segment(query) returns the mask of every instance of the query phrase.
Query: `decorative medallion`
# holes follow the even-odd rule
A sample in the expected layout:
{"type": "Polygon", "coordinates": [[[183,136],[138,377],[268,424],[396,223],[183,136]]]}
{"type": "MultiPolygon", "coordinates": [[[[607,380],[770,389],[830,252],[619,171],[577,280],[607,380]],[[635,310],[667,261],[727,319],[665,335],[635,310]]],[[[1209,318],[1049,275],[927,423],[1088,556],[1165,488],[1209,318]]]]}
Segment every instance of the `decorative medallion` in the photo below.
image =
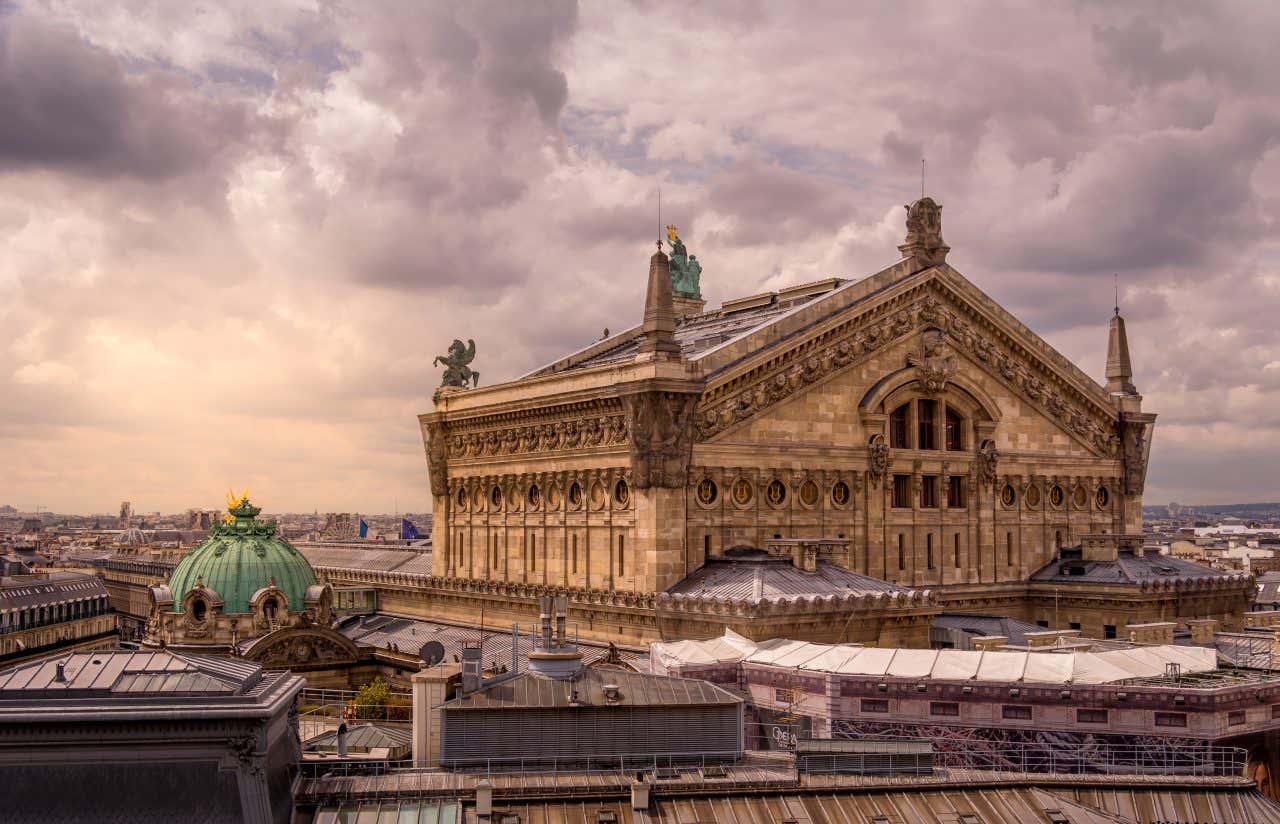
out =
{"type": "Polygon", "coordinates": [[[753,496],[753,486],[751,482],[744,478],[740,478],[734,481],[732,488],[732,498],[734,503],[741,507],[745,507],[751,504],[753,496]]]}
{"type": "Polygon", "coordinates": [[[569,505],[575,509],[581,507],[583,500],[581,485],[576,480],[570,485],[567,497],[569,505]]]}
{"type": "Polygon", "coordinates": [[[630,497],[629,486],[625,480],[621,479],[615,484],[614,493],[614,500],[620,507],[625,508],[629,505],[630,497]]]}
{"type": "Polygon", "coordinates": [[[1062,508],[1065,501],[1065,494],[1063,489],[1060,485],[1056,485],[1051,488],[1049,495],[1049,499],[1052,506],[1056,508],[1062,508]]]}
{"type": "Polygon", "coordinates": [[[501,509],[503,501],[503,494],[500,486],[496,485],[492,487],[490,494],[490,505],[496,510],[501,509]]]}
{"type": "Polygon", "coordinates": [[[1095,495],[1095,502],[1098,509],[1106,509],[1109,503],[1109,492],[1106,486],[1104,485],[1097,488],[1095,495]]]}
{"type": "Polygon", "coordinates": [[[548,486],[546,495],[547,505],[550,510],[555,511],[561,508],[563,497],[558,486],[552,484],[548,486]]]}
{"type": "Polygon", "coordinates": [[[527,500],[528,504],[531,509],[538,509],[541,505],[541,492],[537,484],[535,483],[530,485],[527,495],[527,500]]]}
{"type": "Polygon", "coordinates": [[[704,506],[710,506],[714,504],[718,497],[718,487],[714,480],[710,478],[703,478],[700,482],[697,489],[697,499],[700,504],[704,506]]]}
{"type": "Polygon", "coordinates": [[[1077,484],[1073,491],[1073,501],[1076,508],[1083,509],[1087,506],[1088,500],[1088,492],[1083,484],[1077,484]]]}
{"type": "Polygon", "coordinates": [[[1011,484],[1005,484],[1001,492],[1001,504],[1007,508],[1014,506],[1016,502],[1016,492],[1011,484]]]}
{"type": "Polygon", "coordinates": [[[847,483],[843,481],[837,481],[832,487],[831,496],[833,504],[839,507],[843,507],[847,505],[851,498],[850,489],[847,483]]]}
{"type": "Polygon", "coordinates": [[[782,481],[775,479],[769,483],[766,489],[766,497],[770,504],[775,507],[780,507],[785,502],[786,496],[786,486],[782,481]]]}
{"type": "Polygon", "coordinates": [[[1037,484],[1033,483],[1027,486],[1024,495],[1024,499],[1028,508],[1039,508],[1041,497],[1040,489],[1037,484]]]}
{"type": "Polygon", "coordinates": [[[927,396],[935,396],[944,391],[947,381],[958,371],[953,357],[948,356],[945,341],[945,334],[941,329],[929,328],[923,332],[921,350],[907,355],[907,364],[915,368],[921,393],[927,396]]]}
{"type": "Polygon", "coordinates": [[[592,509],[601,509],[607,500],[607,496],[603,486],[598,480],[591,484],[589,495],[589,501],[592,509]]]}
{"type": "Polygon", "coordinates": [[[799,491],[799,498],[802,504],[808,507],[813,507],[817,505],[819,499],[820,493],[818,486],[813,480],[805,480],[801,485],[799,491]]]}

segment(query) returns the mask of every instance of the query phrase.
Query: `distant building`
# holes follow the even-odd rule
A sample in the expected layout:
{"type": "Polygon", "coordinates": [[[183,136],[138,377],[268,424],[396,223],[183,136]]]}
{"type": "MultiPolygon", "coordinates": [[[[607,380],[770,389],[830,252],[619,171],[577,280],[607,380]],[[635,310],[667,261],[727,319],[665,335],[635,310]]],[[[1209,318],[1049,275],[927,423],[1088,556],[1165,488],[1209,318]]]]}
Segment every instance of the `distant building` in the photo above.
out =
{"type": "Polygon", "coordinates": [[[119,638],[116,618],[103,583],[96,576],[56,571],[47,573],[23,574],[0,578],[0,663],[10,663],[50,652],[115,646],[119,638]]]}
{"type": "Polygon", "coordinates": [[[7,788],[0,817],[11,822],[156,821],[196,821],[214,824],[288,824],[292,817],[291,785],[300,756],[293,712],[303,680],[285,671],[268,672],[254,663],[165,652],[94,651],[53,657],[0,671],[0,786],[7,788]]]}

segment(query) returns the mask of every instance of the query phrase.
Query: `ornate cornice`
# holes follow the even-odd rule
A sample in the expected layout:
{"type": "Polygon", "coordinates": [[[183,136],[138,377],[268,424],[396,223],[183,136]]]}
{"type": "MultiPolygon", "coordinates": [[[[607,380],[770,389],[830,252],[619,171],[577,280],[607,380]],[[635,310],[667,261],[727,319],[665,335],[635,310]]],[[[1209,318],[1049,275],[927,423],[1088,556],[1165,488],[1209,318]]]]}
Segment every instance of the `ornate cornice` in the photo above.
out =
{"type": "Polygon", "coordinates": [[[1099,456],[1116,457],[1119,452],[1116,413],[1078,391],[1044,361],[966,303],[960,301],[935,278],[829,328],[752,369],[705,391],[696,415],[697,440],[706,441],[778,403],[917,332],[932,328],[946,333],[948,345],[988,368],[993,376],[1057,422],[1099,456]]]}
{"type": "Polygon", "coordinates": [[[516,426],[502,426],[491,428],[470,428],[459,433],[450,422],[447,440],[448,458],[455,459],[553,452],[596,447],[612,447],[627,444],[627,423],[618,403],[617,414],[593,414],[567,418],[559,414],[538,415],[546,421],[516,426]]]}

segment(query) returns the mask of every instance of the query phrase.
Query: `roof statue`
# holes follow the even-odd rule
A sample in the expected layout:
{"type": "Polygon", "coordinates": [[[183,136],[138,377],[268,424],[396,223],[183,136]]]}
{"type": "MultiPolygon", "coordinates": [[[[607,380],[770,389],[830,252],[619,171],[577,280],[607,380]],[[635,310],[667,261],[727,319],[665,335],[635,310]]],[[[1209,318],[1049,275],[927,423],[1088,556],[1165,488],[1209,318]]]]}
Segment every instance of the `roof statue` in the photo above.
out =
{"type": "Polygon", "coordinates": [[[468,344],[464,346],[461,340],[455,339],[450,346],[447,355],[437,356],[432,363],[437,366],[443,363],[446,368],[442,380],[442,386],[448,386],[466,388],[470,382],[473,388],[478,385],[479,373],[469,368],[468,364],[472,362],[475,356],[475,345],[474,340],[468,339],[468,344]]]}
{"type": "Polygon", "coordinates": [[[904,258],[914,258],[923,269],[944,263],[950,249],[942,238],[941,227],[941,206],[930,197],[923,197],[905,206],[908,213],[906,223],[907,235],[903,244],[898,247],[904,258]]]}
{"type": "Polygon", "coordinates": [[[671,247],[670,266],[672,289],[675,294],[679,296],[701,299],[700,288],[700,276],[702,268],[695,255],[688,255],[685,245],[678,235],[678,231],[676,225],[667,225],[667,240],[671,247]]]}
{"type": "Polygon", "coordinates": [[[248,501],[248,489],[247,487],[238,495],[232,490],[228,490],[225,499],[228,511],[227,515],[223,516],[224,523],[231,523],[235,521],[235,516],[232,511],[246,505],[248,501]]]}

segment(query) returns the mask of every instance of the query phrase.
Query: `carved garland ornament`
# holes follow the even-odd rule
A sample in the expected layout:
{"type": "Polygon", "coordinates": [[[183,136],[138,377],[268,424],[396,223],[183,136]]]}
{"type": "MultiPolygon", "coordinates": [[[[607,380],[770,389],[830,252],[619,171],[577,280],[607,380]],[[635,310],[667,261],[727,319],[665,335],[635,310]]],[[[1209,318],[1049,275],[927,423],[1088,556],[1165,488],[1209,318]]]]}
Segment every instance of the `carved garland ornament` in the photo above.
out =
{"type": "Polygon", "coordinates": [[[559,421],[516,427],[455,434],[449,437],[447,443],[449,456],[456,458],[482,457],[619,445],[626,442],[627,426],[623,415],[609,415],[559,421]]]}
{"type": "Polygon", "coordinates": [[[691,421],[698,395],[685,393],[645,392],[623,396],[634,483],[637,490],[651,487],[680,488],[685,486],[693,442],[691,421]]]}
{"type": "MultiPolygon", "coordinates": [[[[794,351],[782,357],[783,365],[757,382],[725,397],[713,392],[701,406],[697,415],[698,440],[707,440],[739,422],[755,416],[768,407],[821,380],[921,328],[935,326],[946,332],[951,345],[986,365],[1026,399],[1034,403],[1101,454],[1114,457],[1120,451],[1114,422],[1079,406],[1034,373],[1040,366],[1001,348],[933,294],[927,294],[912,305],[885,313],[854,326],[843,338],[826,346],[822,351],[794,351]]],[[[951,375],[943,364],[935,364],[942,380],[951,375]]],[[[928,355],[923,351],[918,358],[928,367],[928,355]]]]}

